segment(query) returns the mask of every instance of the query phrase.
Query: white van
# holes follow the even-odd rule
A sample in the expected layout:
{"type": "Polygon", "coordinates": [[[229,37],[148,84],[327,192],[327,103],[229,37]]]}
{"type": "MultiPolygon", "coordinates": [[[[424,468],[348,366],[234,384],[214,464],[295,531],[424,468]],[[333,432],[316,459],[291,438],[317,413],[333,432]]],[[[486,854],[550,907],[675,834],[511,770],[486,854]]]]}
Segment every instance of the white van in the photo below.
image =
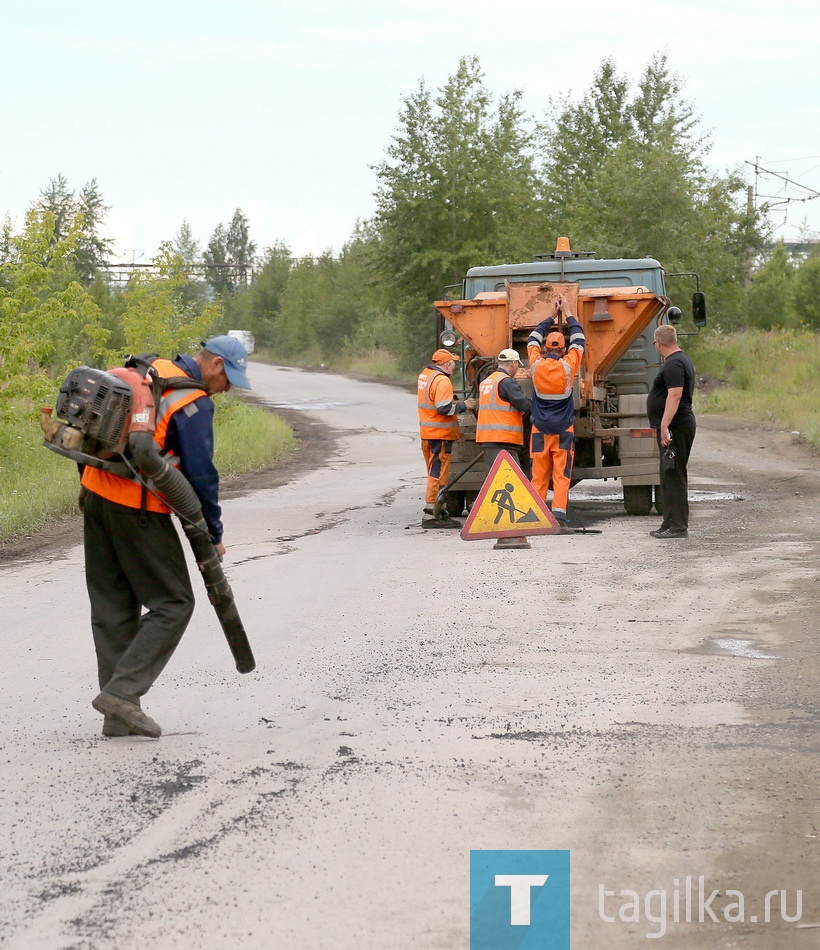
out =
{"type": "Polygon", "coordinates": [[[238,339],[244,346],[247,352],[248,356],[252,355],[254,351],[255,345],[254,335],[250,331],[240,330],[230,330],[227,335],[238,339]]]}

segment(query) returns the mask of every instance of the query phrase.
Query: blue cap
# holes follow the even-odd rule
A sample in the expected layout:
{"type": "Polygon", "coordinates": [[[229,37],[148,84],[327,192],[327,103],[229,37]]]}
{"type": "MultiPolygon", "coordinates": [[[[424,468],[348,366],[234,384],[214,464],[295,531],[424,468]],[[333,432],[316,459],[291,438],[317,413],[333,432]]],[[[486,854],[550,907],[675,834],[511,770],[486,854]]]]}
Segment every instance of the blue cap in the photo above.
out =
{"type": "Polygon", "coordinates": [[[251,385],[246,374],[248,357],[245,347],[238,339],[225,335],[221,335],[212,338],[202,343],[203,348],[210,353],[223,358],[226,375],[231,385],[238,388],[250,390],[251,385]]]}

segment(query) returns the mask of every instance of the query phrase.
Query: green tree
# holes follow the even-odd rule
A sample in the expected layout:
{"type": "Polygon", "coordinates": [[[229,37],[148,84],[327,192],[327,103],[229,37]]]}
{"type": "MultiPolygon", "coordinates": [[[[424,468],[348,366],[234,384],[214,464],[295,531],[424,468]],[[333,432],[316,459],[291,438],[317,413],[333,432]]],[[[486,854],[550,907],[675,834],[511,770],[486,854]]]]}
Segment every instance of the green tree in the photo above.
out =
{"type": "Polygon", "coordinates": [[[124,293],[125,308],[122,319],[125,347],[132,353],[155,353],[172,358],[179,352],[188,352],[205,339],[222,320],[222,306],[217,302],[205,304],[190,299],[187,265],[169,242],[164,242],[153,262],[159,268],[159,277],[152,277],[139,273],[133,276],[124,293]]]}
{"type": "Polygon", "coordinates": [[[789,326],[797,323],[793,305],[793,299],[795,284],[795,266],[783,242],[778,242],[752,276],[751,283],[745,298],[745,322],[748,326],[768,329],[774,326],[789,326]]]}
{"type": "Polygon", "coordinates": [[[283,298],[291,273],[291,249],[281,240],[262,252],[261,264],[250,286],[233,298],[224,299],[226,318],[232,326],[249,330],[254,333],[258,346],[272,346],[276,339],[276,330],[283,298]]]}
{"type": "Polygon", "coordinates": [[[201,251],[200,242],[194,237],[193,232],[187,220],[183,220],[179,230],[175,236],[172,242],[173,251],[180,256],[185,264],[190,265],[199,262],[201,258],[201,251]]]}
{"type": "Polygon", "coordinates": [[[62,237],[56,238],[56,222],[53,214],[33,209],[28,212],[23,232],[12,237],[12,261],[0,264],[0,417],[8,410],[14,399],[23,398],[37,401],[47,398],[52,392],[54,379],[62,376],[71,365],[105,363],[110,354],[106,346],[109,334],[102,324],[101,313],[91,296],[73,277],[69,263],[76,254],[80,231],[69,222],[62,237]]]}
{"type": "Polygon", "coordinates": [[[240,285],[246,285],[250,282],[257,246],[250,240],[249,223],[241,209],[237,209],[227,229],[222,223],[217,225],[204,253],[204,261],[213,269],[208,281],[219,294],[234,294],[240,285]]]}
{"type": "Polygon", "coordinates": [[[566,102],[547,132],[548,160],[545,165],[547,206],[554,209],[553,219],[578,249],[589,249],[604,257],[656,256],[669,271],[697,271],[710,295],[711,318],[727,323],[735,321],[742,305],[742,288],[751,254],[762,245],[761,220],[746,207],[744,180],[735,172],[721,177],[710,172],[705,162],[711,144],[706,136],[698,136],[698,120],[690,103],[683,96],[683,83],[670,70],[665,56],[658,55],[649,62],[632,96],[625,78],[617,76],[610,62],[601,67],[592,88],[576,107],[566,102]],[[592,137],[589,155],[584,137],[576,148],[574,144],[583,133],[592,137]]]}
{"type": "Polygon", "coordinates": [[[276,325],[274,344],[285,356],[296,356],[316,360],[320,357],[319,336],[315,320],[324,300],[322,275],[319,271],[319,263],[314,257],[303,257],[295,262],[291,270],[287,284],[282,295],[280,312],[276,325]]]}
{"type": "Polygon", "coordinates": [[[83,284],[91,283],[112,251],[113,242],[100,234],[109,206],[105,205],[96,178],[84,185],[78,195],[70,188],[66,178],[60,174],[43,190],[33,206],[38,213],[51,215],[54,222],[53,243],[62,242],[71,232],[76,235],[73,241],[73,249],[69,261],[76,271],[76,275],[83,284]]]}
{"type": "Polygon", "coordinates": [[[793,293],[792,301],[795,317],[801,323],[815,330],[820,329],[820,253],[815,253],[800,263],[795,274],[792,287],[793,293]]]}
{"type": "Polygon", "coordinates": [[[208,282],[219,295],[232,293],[232,284],[228,275],[227,233],[223,224],[219,223],[216,227],[203,254],[204,263],[210,267],[208,282]]]}
{"type": "Polygon", "coordinates": [[[484,76],[476,57],[465,57],[435,98],[422,80],[417,90],[405,99],[399,115],[400,126],[387,150],[387,158],[374,168],[378,179],[375,224],[379,237],[375,256],[380,275],[400,327],[401,354],[408,365],[425,358],[433,342],[432,301],[442,294],[444,286],[460,281],[469,265],[523,256],[532,249],[538,195],[533,170],[533,130],[520,105],[520,91],[501,97],[496,107],[484,85],[484,76]]]}
{"type": "Polygon", "coordinates": [[[226,235],[226,243],[227,261],[240,267],[253,267],[256,251],[256,245],[250,238],[250,231],[248,219],[241,210],[237,208],[229,225],[226,235]]]}
{"type": "Polygon", "coordinates": [[[628,102],[629,83],[625,77],[619,76],[611,58],[601,64],[590,87],[578,103],[573,103],[568,92],[549,101],[546,121],[542,128],[545,144],[542,173],[547,185],[545,192],[545,204],[548,216],[556,229],[562,233],[568,231],[566,222],[572,219],[575,204],[612,150],[628,137],[630,129],[628,102]]]}

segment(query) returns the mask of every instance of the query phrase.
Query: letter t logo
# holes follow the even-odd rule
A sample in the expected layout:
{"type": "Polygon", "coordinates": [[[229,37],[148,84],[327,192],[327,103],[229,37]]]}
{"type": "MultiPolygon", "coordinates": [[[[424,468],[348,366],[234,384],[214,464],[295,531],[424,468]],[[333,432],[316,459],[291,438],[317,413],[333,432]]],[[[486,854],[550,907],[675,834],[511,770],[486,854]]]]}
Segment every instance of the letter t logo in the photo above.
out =
{"type": "Polygon", "coordinates": [[[530,894],[531,887],[542,887],[550,875],[534,874],[495,874],[495,887],[510,887],[510,924],[514,926],[529,926],[531,905],[530,894]]]}

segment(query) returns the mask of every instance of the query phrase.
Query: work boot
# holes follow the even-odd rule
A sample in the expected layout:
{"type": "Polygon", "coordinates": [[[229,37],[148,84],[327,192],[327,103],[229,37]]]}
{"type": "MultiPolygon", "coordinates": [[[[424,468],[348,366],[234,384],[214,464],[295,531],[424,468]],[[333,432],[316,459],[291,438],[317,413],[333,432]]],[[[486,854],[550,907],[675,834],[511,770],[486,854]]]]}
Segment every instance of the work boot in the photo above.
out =
{"type": "Polygon", "coordinates": [[[574,528],[570,525],[566,515],[556,514],[555,518],[559,526],[561,534],[574,534],[575,532],[574,528]]]}
{"type": "Polygon", "coordinates": [[[125,737],[134,734],[129,726],[125,722],[110,715],[105,715],[101,733],[105,737],[125,737]]]}
{"type": "Polygon", "coordinates": [[[130,730],[130,734],[147,736],[153,738],[159,738],[162,732],[161,727],[143,712],[138,702],[134,702],[103,691],[92,702],[92,706],[98,711],[121,722],[130,730]]]}
{"type": "MultiPolygon", "coordinates": [[[[122,737],[139,734],[134,732],[125,722],[113,716],[105,714],[102,732],[103,737],[122,737]]],[[[141,707],[140,697],[129,696],[125,698],[136,705],[141,707]]]]}
{"type": "Polygon", "coordinates": [[[658,539],[683,539],[688,538],[688,531],[668,528],[653,533],[653,536],[658,539]]]}

